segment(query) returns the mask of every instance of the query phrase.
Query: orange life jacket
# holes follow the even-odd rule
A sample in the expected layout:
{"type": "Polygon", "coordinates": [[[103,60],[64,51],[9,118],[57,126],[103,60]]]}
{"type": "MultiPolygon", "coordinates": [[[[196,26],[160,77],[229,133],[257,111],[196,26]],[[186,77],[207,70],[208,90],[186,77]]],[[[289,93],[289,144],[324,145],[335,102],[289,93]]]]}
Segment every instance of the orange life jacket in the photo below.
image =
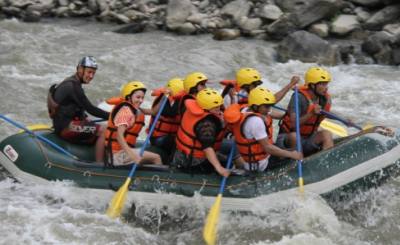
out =
{"type": "Polygon", "coordinates": [[[179,103],[179,112],[182,116],[183,114],[184,113],[186,108],[185,107],[185,101],[188,100],[195,100],[195,96],[192,95],[185,92],[184,92],[183,96],[180,98],[179,103]]]}
{"type": "MultiPolygon", "coordinates": [[[[191,99],[185,101],[186,110],[183,115],[180,126],[177,132],[176,142],[176,146],[178,150],[189,156],[189,155],[198,158],[205,158],[205,154],[203,150],[202,151],[202,146],[198,139],[197,139],[194,131],[197,123],[206,117],[213,114],[206,111],[199,107],[195,100],[191,99]]],[[[222,130],[217,135],[215,143],[213,147],[215,151],[220,149],[224,134],[226,130],[222,130]]]]}
{"type": "Polygon", "coordinates": [[[136,115],[135,119],[135,123],[129,128],[125,131],[124,136],[125,140],[130,147],[134,147],[136,143],[137,138],[142,128],[145,124],[145,117],[143,113],[139,114],[137,109],[135,109],[133,105],[127,101],[123,101],[114,107],[111,113],[108,121],[107,128],[105,134],[105,148],[108,154],[111,154],[120,151],[122,148],[117,140],[117,128],[114,123],[114,119],[118,111],[124,106],[128,106],[132,112],[136,115]]]}
{"type": "MultiPolygon", "coordinates": [[[[233,118],[232,131],[234,135],[236,144],[240,154],[247,163],[255,163],[263,159],[267,158],[270,154],[266,153],[263,148],[261,144],[255,139],[246,139],[244,132],[244,126],[246,121],[250,118],[255,116],[263,118],[259,113],[249,112],[241,112],[236,110],[240,108],[244,109],[244,106],[236,106],[231,107],[227,114],[240,113],[240,117],[230,115],[232,119],[233,118]]],[[[265,125],[268,136],[268,142],[273,145],[273,131],[272,118],[269,114],[263,120],[265,125]]]]}
{"type": "MultiPolygon", "coordinates": [[[[167,102],[165,106],[167,107],[172,107],[172,110],[176,110],[176,115],[174,116],[165,116],[161,114],[158,121],[157,121],[153,132],[152,137],[158,137],[166,135],[175,135],[178,130],[180,124],[181,116],[178,111],[179,107],[179,101],[175,101],[171,98],[171,100],[169,96],[169,102],[167,102]],[[174,101],[175,104],[171,106],[170,101],[174,101]]],[[[163,95],[159,95],[154,101],[152,107],[152,108],[155,106],[156,102],[160,103],[161,98],[162,100],[163,95]]],[[[152,116],[150,121],[150,125],[152,125],[154,118],[154,116],[152,116]]],[[[149,129],[147,129],[148,133],[149,129]]]]}
{"type": "MultiPolygon", "coordinates": [[[[314,115],[311,117],[304,123],[300,125],[300,133],[302,137],[308,137],[312,135],[316,131],[317,131],[320,124],[325,118],[325,116],[320,114],[321,115],[314,115]]],[[[286,133],[292,132],[294,129],[294,124],[292,127],[290,120],[290,116],[287,111],[280,123],[280,130],[286,133]]],[[[306,113],[310,113],[314,109],[312,97],[308,88],[303,86],[304,87],[300,87],[298,91],[308,100],[308,107],[306,113]]],[[[326,103],[322,109],[329,112],[331,107],[330,95],[327,92],[325,95],[326,103]]]]}

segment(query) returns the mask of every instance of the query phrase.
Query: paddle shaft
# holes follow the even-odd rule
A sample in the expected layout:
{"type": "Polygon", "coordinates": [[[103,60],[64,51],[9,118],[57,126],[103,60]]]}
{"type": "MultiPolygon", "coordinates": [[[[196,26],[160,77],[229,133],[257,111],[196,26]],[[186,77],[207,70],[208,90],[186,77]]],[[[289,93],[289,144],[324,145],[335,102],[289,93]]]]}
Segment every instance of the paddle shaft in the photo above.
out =
{"type": "Polygon", "coordinates": [[[53,142],[42,136],[34,133],[34,132],[28,129],[22,125],[1,114],[0,113],[0,118],[1,118],[5,121],[23,130],[32,135],[33,135],[44,142],[48,144],[54,148],[68,156],[72,157],[72,158],[76,159],[77,157],[67,151],[53,142]]]}
{"type": "MultiPolygon", "coordinates": [[[[207,245],[215,245],[215,243],[217,235],[217,225],[219,220],[220,208],[221,210],[222,194],[223,194],[227,178],[228,177],[223,177],[221,181],[219,192],[214,203],[211,208],[207,216],[206,222],[203,231],[203,238],[207,245]]],[[[229,169],[231,169],[232,162],[235,149],[235,145],[233,142],[230,152],[226,166],[229,169]]]]}
{"type": "Polygon", "coordinates": [[[322,114],[328,117],[329,118],[337,120],[341,122],[347,126],[350,126],[355,128],[359,130],[364,130],[361,127],[342,118],[332,113],[327,111],[321,110],[321,114],[322,114]]]}
{"type": "MultiPolygon", "coordinates": [[[[226,167],[227,169],[231,169],[232,163],[234,161],[232,161],[235,149],[235,143],[233,143],[231,147],[231,148],[228,159],[226,167]]],[[[226,183],[227,177],[223,177],[221,181],[220,189],[219,190],[219,194],[221,194],[225,191],[224,190],[226,183]]]]}
{"type": "MultiPolygon", "coordinates": [[[[114,218],[120,216],[125,202],[130,183],[131,183],[132,177],[134,174],[137,168],[137,164],[133,163],[132,167],[125,182],[119,189],[115,194],[111,201],[106,213],[109,217],[114,218]]],[[[168,99],[167,95],[162,99],[161,105],[153,122],[150,129],[145,141],[141,147],[139,155],[142,156],[152,134],[154,130],[156,124],[163,110],[168,99]]]]}
{"type": "MultiPolygon", "coordinates": [[[[321,110],[321,114],[322,114],[328,117],[328,118],[336,120],[341,122],[347,126],[353,127],[357,129],[362,130],[362,128],[361,127],[342,118],[330,112],[323,110],[321,110]]],[[[285,111],[287,110],[283,108],[276,105],[273,106],[273,107],[279,110],[287,112],[285,111]]]]}
{"type": "MultiPolygon", "coordinates": [[[[150,138],[154,131],[156,124],[159,119],[164,108],[168,100],[168,96],[164,96],[161,102],[160,102],[161,104],[159,109],[153,122],[151,126],[148,134],[145,140],[145,141],[140,149],[139,155],[142,156],[150,140],[150,138]]],[[[136,170],[137,164],[134,163],[129,173],[128,178],[130,178],[132,177],[136,170]]]]}
{"type": "MultiPolygon", "coordinates": [[[[296,85],[295,87],[295,105],[296,123],[295,121],[296,127],[296,148],[298,152],[302,152],[301,138],[300,131],[300,115],[299,117],[300,112],[299,108],[298,89],[296,85]]],[[[302,163],[302,160],[299,160],[297,161],[298,165],[298,170],[299,182],[299,186],[302,187],[303,185],[302,163]]]]}

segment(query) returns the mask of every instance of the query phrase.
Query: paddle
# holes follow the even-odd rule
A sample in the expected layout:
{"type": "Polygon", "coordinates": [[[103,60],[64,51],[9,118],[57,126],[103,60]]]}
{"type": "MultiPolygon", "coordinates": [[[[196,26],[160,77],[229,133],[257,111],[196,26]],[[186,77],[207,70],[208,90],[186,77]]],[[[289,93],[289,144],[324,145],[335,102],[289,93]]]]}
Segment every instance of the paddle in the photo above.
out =
{"type": "MultiPolygon", "coordinates": [[[[348,136],[348,133],[346,129],[340,125],[334,123],[326,120],[323,120],[320,125],[323,128],[338,136],[343,137],[348,136]]],[[[276,109],[286,112],[286,109],[283,108],[276,105],[272,106],[276,109]]],[[[247,96],[245,95],[238,94],[238,96],[243,98],[247,98],[247,96]]],[[[342,119],[345,124],[347,125],[348,121],[342,119]]],[[[337,118],[333,115],[329,117],[333,119],[337,118]]]]}
{"type": "Polygon", "coordinates": [[[57,150],[66,155],[75,159],[77,159],[77,157],[67,151],[53,142],[44,137],[40,135],[36,134],[32,131],[20,124],[5,116],[1,114],[0,113],[0,118],[1,118],[5,121],[19,128],[36,137],[40,140],[48,144],[57,150]]]}
{"type": "MultiPolygon", "coordinates": [[[[348,133],[346,129],[342,126],[338,124],[328,121],[324,119],[321,123],[320,126],[325,129],[338,136],[343,137],[348,136],[348,133]]],[[[273,107],[279,110],[287,112],[285,111],[287,110],[283,108],[276,105],[273,106],[273,107]]]]}
{"type": "MultiPolygon", "coordinates": [[[[217,225],[219,220],[219,216],[221,207],[222,195],[223,194],[227,178],[228,177],[223,177],[221,181],[219,192],[213,205],[211,208],[207,217],[206,223],[203,230],[203,237],[205,241],[208,245],[214,245],[216,240],[217,232],[217,225]]],[[[228,168],[226,169],[231,169],[233,154],[235,150],[235,144],[234,142],[231,148],[226,167],[228,168]]]]}
{"type": "Polygon", "coordinates": [[[321,109],[321,114],[323,114],[327,116],[329,118],[340,121],[341,122],[347,126],[353,127],[360,130],[362,130],[364,129],[359,126],[334,114],[333,113],[322,110],[321,109]]]}
{"type": "MultiPolygon", "coordinates": [[[[127,193],[132,177],[136,171],[137,165],[138,164],[134,163],[129,173],[125,182],[119,189],[115,194],[111,201],[107,210],[106,213],[110,218],[115,218],[120,216],[121,212],[126,200],[127,193]]],[[[161,102],[161,104],[158,112],[152,124],[149,132],[147,136],[145,141],[140,149],[140,153],[139,151],[140,156],[142,156],[146,147],[155,128],[155,126],[168,100],[168,96],[164,96],[161,102]]]]}
{"type": "MultiPolygon", "coordinates": [[[[295,95],[295,105],[296,123],[296,148],[298,152],[302,152],[301,140],[300,129],[300,112],[299,105],[298,92],[298,88],[299,87],[295,86],[294,97],[295,95]]],[[[304,183],[302,173],[302,160],[298,160],[297,162],[298,166],[298,174],[299,178],[298,180],[300,193],[302,193],[304,192],[304,188],[303,187],[304,183]]]]}

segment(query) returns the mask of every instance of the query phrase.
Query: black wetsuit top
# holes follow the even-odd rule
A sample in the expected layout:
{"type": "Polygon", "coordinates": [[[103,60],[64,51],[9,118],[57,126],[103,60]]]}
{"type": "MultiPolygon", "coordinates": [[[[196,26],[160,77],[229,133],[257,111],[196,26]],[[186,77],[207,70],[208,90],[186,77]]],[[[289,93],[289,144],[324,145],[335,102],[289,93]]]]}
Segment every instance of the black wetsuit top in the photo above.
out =
{"type": "Polygon", "coordinates": [[[72,120],[75,119],[82,120],[86,118],[85,111],[94,116],[99,118],[108,119],[109,113],[93,105],[86,96],[83,89],[80,81],[79,81],[74,74],[73,76],[66,78],[62,83],[58,85],[53,95],[53,99],[59,104],[59,107],[57,113],[53,119],[53,125],[56,133],[60,133],[63,129],[67,127],[72,120]]]}

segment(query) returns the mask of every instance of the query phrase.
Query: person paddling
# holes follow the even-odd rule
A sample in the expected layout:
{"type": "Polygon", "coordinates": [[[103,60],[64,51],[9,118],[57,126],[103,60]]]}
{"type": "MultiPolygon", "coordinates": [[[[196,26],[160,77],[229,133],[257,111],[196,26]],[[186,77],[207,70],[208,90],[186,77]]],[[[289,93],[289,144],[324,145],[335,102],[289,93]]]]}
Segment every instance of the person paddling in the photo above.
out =
{"type": "MultiPolygon", "coordinates": [[[[150,141],[152,145],[160,148],[166,152],[170,156],[174,154],[175,148],[175,137],[179,127],[181,119],[181,116],[179,112],[179,100],[182,96],[182,92],[184,91],[183,82],[182,78],[173,78],[167,82],[166,86],[155,90],[152,92],[152,96],[156,96],[152,105],[152,115],[150,122],[152,123],[154,119],[154,115],[156,115],[160,108],[160,102],[164,96],[168,96],[168,100],[162,112],[160,117],[155,126],[153,134],[151,136],[150,141]]],[[[169,162],[170,159],[165,161],[165,163],[169,162]]]]}
{"type": "Polygon", "coordinates": [[[172,165],[183,171],[191,173],[210,173],[215,171],[222,176],[227,177],[230,172],[222,166],[216,154],[220,148],[225,133],[221,108],[223,104],[223,100],[218,91],[209,88],[205,88],[196,95],[196,99],[189,99],[185,101],[186,110],[183,115],[180,126],[177,133],[176,142],[177,148],[173,160],[172,165]]]}
{"type": "Polygon", "coordinates": [[[147,89],[141,81],[131,81],[124,85],[121,91],[121,97],[119,102],[116,102],[108,120],[107,127],[105,134],[105,157],[104,161],[106,166],[112,167],[136,163],[137,164],[149,163],[154,164],[162,164],[160,156],[152,152],[144,151],[143,156],[140,156],[139,151],[135,146],[138,136],[145,123],[145,115],[140,109],[140,105],[143,103],[145,94],[147,89]]]}
{"type": "Polygon", "coordinates": [[[199,92],[207,87],[206,83],[208,82],[208,78],[207,77],[204,73],[198,72],[194,72],[189,74],[184,78],[183,82],[184,90],[184,94],[180,100],[179,109],[180,114],[183,115],[186,109],[185,102],[186,100],[190,99],[195,100],[196,96],[199,92]]]}
{"type": "MultiPolygon", "coordinates": [[[[305,84],[299,88],[300,124],[300,131],[302,148],[305,156],[312,154],[323,149],[328,149],[334,146],[332,133],[327,130],[319,128],[320,124],[325,118],[325,116],[321,114],[321,110],[329,112],[331,107],[331,97],[328,91],[328,86],[331,81],[331,75],[327,70],[320,67],[310,67],[305,74],[305,84]]],[[[280,123],[280,128],[277,140],[277,144],[281,147],[286,148],[292,148],[296,147],[295,117],[294,98],[293,95],[288,105],[287,111],[280,123]]]]}
{"type": "Polygon", "coordinates": [[[102,137],[104,129],[87,118],[87,113],[99,118],[106,119],[109,117],[109,113],[101,109],[94,106],[89,100],[85,94],[82,85],[89,84],[94,77],[98,67],[96,60],[93,56],[85,56],[78,63],[75,74],[67,78],[58,85],[52,85],[49,91],[47,102],[49,114],[52,120],[53,126],[56,134],[62,138],[72,143],[81,144],[94,144],[97,137],[96,150],[96,160],[101,162],[103,154],[103,149],[102,145],[104,138],[102,137]]]}
{"type": "Polygon", "coordinates": [[[229,106],[224,112],[224,118],[232,130],[238,150],[244,161],[244,167],[246,170],[257,171],[263,171],[267,168],[269,161],[271,155],[276,157],[291,158],[299,161],[303,156],[301,152],[284,150],[274,145],[273,136],[273,131],[272,118],[270,114],[272,106],[276,103],[275,95],[268,89],[262,87],[258,87],[250,90],[248,101],[248,107],[246,107],[236,104],[229,106]]]}
{"type": "MultiPolygon", "coordinates": [[[[253,68],[248,68],[243,68],[239,69],[236,73],[236,81],[230,80],[222,81],[221,84],[225,85],[224,92],[226,92],[222,94],[226,95],[224,98],[226,108],[230,100],[231,104],[237,103],[242,104],[247,104],[248,99],[248,95],[251,90],[263,84],[261,75],[259,71],[253,68]],[[237,99],[233,97],[233,94],[236,94],[237,99]],[[231,88],[230,90],[226,89],[227,87],[231,88]]],[[[298,83],[299,79],[295,76],[293,76],[290,81],[286,86],[276,93],[274,95],[276,99],[276,103],[280,102],[284,97],[287,93],[291,89],[298,83]]]]}

